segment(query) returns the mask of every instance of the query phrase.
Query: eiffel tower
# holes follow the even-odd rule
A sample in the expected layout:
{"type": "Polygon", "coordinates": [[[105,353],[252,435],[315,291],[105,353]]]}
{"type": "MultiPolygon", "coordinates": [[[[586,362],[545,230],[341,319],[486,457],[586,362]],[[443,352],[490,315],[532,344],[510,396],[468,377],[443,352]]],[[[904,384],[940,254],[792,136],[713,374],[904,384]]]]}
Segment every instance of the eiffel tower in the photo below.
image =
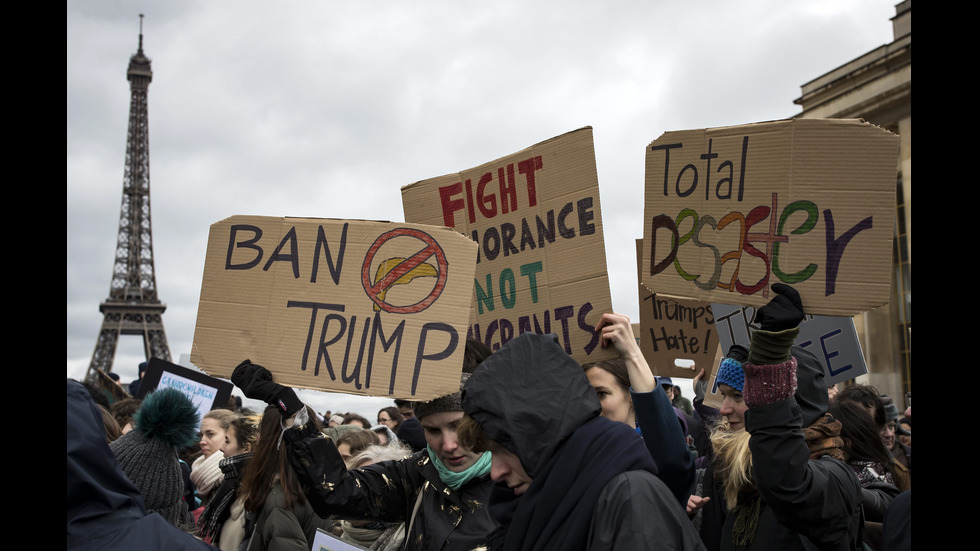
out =
{"type": "Polygon", "coordinates": [[[99,307],[104,317],[87,375],[89,379],[95,376],[95,369],[111,372],[119,335],[142,335],[146,359],[153,357],[169,361],[170,355],[161,316],[167,307],[159,301],[155,279],[151,228],[147,91],[152,78],[151,63],[142,50],[142,14],[140,14],[139,50],[130,59],[127,74],[131,89],[131,97],[121,211],[114,264],[109,296],[99,307]]]}

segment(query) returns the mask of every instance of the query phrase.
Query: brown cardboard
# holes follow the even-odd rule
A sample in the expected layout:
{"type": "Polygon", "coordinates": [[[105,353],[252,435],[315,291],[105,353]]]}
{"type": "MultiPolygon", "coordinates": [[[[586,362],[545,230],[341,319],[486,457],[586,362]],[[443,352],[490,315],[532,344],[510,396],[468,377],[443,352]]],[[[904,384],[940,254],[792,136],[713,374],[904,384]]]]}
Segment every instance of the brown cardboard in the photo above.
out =
{"type": "Polygon", "coordinates": [[[587,127],[540,143],[519,152],[461,172],[418,182],[401,188],[405,218],[412,222],[450,226],[479,243],[473,298],[474,316],[467,334],[495,349],[523,332],[556,333],[562,346],[573,358],[583,363],[616,356],[611,348],[601,349],[593,330],[603,312],[612,312],[606,265],[592,131],[587,127]]]}
{"type": "MultiPolygon", "coordinates": [[[[655,374],[659,376],[693,378],[702,367],[707,375],[713,371],[713,363],[719,352],[719,338],[715,325],[710,303],[699,301],[658,295],[639,282],[640,329],[636,334],[639,341],[641,352],[655,374]],[[674,361],[678,359],[694,360],[696,370],[677,366],[674,361]]],[[[636,240],[638,277],[641,269],[642,240],[636,240]]]]}
{"type": "Polygon", "coordinates": [[[420,400],[458,392],[477,246],[451,229],[413,224],[347,220],[234,216],[211,226],[191,362],[211,375],[228,378],[237,364],[247,358],[270,369],[277,382],[296,387],[420,400]]]}
{"type": "MultiPolygon", "coordinates": [[[[707,378],[708,382],[707,390],[703,402],[704,405],[712,408],[720,410],[723,404],[724,397],[718,389],[716,380],[717,374],[717,368],[711,372],[709,377],[707,378]]],[[[720,360],[714,364],[716,366],[720,365],[720,360]]]]}
{"type": "Polygon", "coordinates": [[[658,293],[721,303],[758,306],[770,300],[770,285],[780,281],[791,284],[801,293],[807,314],[853,315],[889,302],[898,142],[896,135],[860,120],[795,119],[738,126],[664,133],[647,148],[643,267],[643,284],[658,293]],[[755,220],[746,232],[744,220],[755,220]]]}

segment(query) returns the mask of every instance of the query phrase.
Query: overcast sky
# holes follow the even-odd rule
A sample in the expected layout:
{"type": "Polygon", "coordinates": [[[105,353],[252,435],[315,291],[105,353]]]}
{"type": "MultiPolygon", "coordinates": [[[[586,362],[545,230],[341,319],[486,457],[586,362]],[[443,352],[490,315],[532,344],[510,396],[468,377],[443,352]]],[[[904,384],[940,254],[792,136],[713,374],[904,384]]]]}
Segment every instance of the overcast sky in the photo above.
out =
{"type": "MultiPolygon", "coordinates": [[[[108,295],[119,218],[129,102],[128,59],[137,49],[139,13],[144,13],[144,52],[152,59],[153,81],[149,89],[152,209],[156,278],[161,300],[167,305],[164,322],[174,361],[191,350],[209,225],[234,214],[403,220],[400,186],[473,167],[582,126],[593,126],[613,308],[638,319],[634,240],[642,234],[644,147],[665,131],[739,124],[794,116],[802,84],[892,39],[893,0],[579,1],[470,2],[297,0],[288,2],[90,1],[67,4],[67,376],[84,377],[102,320],[98,306],[108,295]]],[[[114,366],[125,382],[134,378],[143,347],[137,337],[123,337],[114,366]]],[[[388,400],[338,402],[333,394],[334,411],[356,408],[371,418],[388,400]]]]}

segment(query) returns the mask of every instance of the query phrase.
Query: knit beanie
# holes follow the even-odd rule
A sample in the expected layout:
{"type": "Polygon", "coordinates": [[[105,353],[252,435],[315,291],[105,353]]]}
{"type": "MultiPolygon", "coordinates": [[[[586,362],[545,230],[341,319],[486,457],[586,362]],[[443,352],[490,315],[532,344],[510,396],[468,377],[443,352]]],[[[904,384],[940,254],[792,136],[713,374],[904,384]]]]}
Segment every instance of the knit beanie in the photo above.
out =
{"type": "Polygon", "coordinates": [[[716,384],[725,384],[739,392],[743,392],[744,382],[744,371],[743,364],[748,356],[748,352],[742,345],[734,345],[730,348],[726,357],[720,364],[716,378],[716,384]]]}
{"type": "MultiPolygon", "coordinates": [[[[436,413],[452,411],[463,411],[461,396],[461,391],[447,395],[425,402],[413,402],[413,411],[416,417],[421,420],[425,416],[436,413]]],[[[470,377],[470,373],[462,373],[460,383],[460,390],[470,377]]]]}
{"type": "Polygon", "coordinates": [[[121,469],[140,491],[147,509],[151,512],[157,512],[173,525],[179,526],[183,519],[182,500],[184,484],[176,450],[192,445],[195,441],[199,414],[190,400],[177,389],[165,388],[147,395],[134,419],[134,429],[109,445],[121,469]]]}

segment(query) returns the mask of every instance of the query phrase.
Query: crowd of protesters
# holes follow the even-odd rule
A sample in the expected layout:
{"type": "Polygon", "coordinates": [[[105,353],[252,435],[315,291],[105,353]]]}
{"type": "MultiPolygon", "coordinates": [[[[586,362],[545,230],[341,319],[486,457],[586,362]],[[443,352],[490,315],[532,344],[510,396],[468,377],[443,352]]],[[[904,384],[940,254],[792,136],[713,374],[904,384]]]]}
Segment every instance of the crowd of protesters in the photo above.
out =
{"type": "Polygon", "coordinates": [[[678,550],[911,549],[911,409],[901,412],[894,400],[863,384],[828,387],[818,358],[793,344],[804,315],[799,295],[790,287],[775,284],[773,301],[758,310],[750,347],[734,346],[715,370],[721,409],[705,405],[706,382],[696,379],[693,403],[668,379],[657,379],[638,348],[628,317],[605,313],[596,328],[602,347],[614,350],[619,358],[579,366],[550,335],[522,334],[493,352],[479,342],[468,340],[459,391],[427,402],[397,401],[377,412],[374,423],[357,413],[321,415],[302,403],[291,388],[276,383],[270,371],[245,359],[231,377],[244,396],[269,403],[263,412],[217,407],[200,419],[191,401],[174,389],[155,390],[140,400],[68,380],[68,478],[67,533],[69,549],[219,549],[227,551],[310,549],[319,530],[365,550],[672,549],[678,550]]]}

